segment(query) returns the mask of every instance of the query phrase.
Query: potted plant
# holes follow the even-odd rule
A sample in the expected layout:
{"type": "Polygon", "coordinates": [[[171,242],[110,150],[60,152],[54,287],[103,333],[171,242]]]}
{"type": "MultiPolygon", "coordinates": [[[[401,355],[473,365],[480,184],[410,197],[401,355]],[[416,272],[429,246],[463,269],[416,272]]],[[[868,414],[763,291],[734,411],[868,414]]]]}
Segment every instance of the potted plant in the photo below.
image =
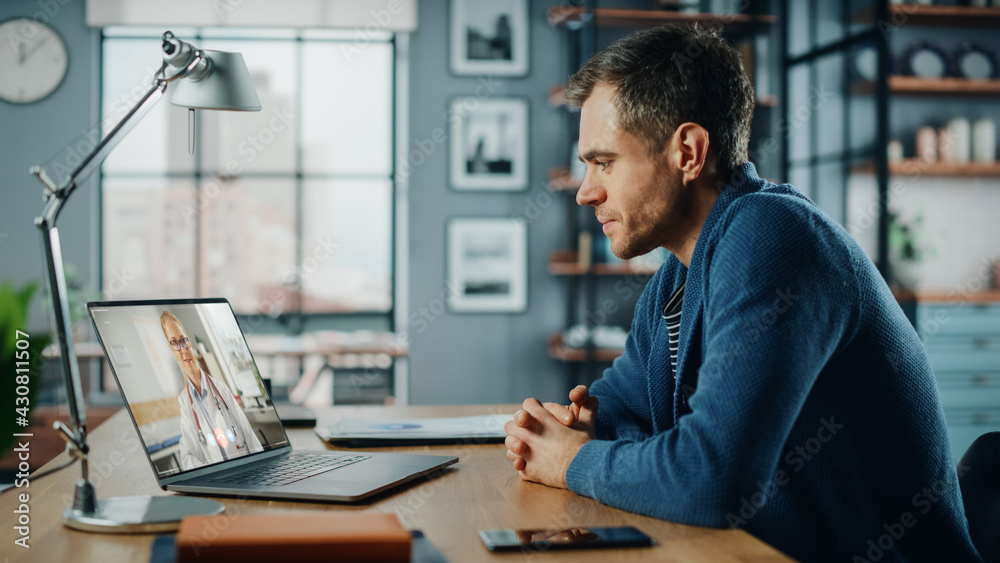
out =
{"type": "Polygon", "coordinates": [[[903,219],[897,211],[890,211],[888,241],[891,269],[891,284],[901,289],[908,290],[916,289],[919,282],[919,267],[922,260],[934,251],[925,240],[923,231],[924,215],[921,209],[912,220],[903,219]]]}

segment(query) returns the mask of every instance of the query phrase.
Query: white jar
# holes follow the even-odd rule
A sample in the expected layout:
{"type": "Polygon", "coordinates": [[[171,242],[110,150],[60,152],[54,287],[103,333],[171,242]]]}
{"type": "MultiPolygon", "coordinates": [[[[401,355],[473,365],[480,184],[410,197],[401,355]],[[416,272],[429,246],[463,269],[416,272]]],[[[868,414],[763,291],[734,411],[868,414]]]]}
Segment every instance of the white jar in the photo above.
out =
{"type": "Polygon", "coordinates": [[[996,147],[997,141],[996,124],[994,120],[989,118],[979,118],[972,126],[972,148],[973,160],[978,163],[991,164],[996,161],[996,147]]]}
{"type": "Polygon", "coordinates": [[[969,120],[963,117],[957,117],[949,121],[947,128],[950,134],[953,145],[951,152],[953,160],[956,164],[968,164],[971,159],[971,134],[969,120]]]}
{"type": "Polygon", "coordinates": [[[920,161],[931,163],[938,161],[938,152],[937,148],[938,142],[938,135],[934,128],[930,127],[922,127],[917,131],[915,144],[916,148],[916,156],[920,161]]]}
{"type": "Polygon", "coordinates": [[[899,139],[891,139],[887,146],[887,159],[890,164],[895,164],[901,162],[904,157],[903,145],[899,139]]]}

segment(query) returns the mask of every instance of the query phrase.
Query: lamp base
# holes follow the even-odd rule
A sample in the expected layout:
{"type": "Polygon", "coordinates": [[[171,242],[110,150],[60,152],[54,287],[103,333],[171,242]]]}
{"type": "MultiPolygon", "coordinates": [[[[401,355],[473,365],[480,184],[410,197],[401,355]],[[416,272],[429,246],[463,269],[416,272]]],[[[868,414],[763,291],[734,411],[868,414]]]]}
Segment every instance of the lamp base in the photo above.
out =
{"type": "Polygon", "coordinates": [[[226,508],[220,503],[209,499],[172,495],[174,496],[145,496],[117,497],[99,500],[95,514],[89,514],[68,507],[63,513],[63,523],[67,527],[83,531],[103,533],[155,533],[175,531],[183,517],[191,515],[214,515],[223,512],[226,508]]]}

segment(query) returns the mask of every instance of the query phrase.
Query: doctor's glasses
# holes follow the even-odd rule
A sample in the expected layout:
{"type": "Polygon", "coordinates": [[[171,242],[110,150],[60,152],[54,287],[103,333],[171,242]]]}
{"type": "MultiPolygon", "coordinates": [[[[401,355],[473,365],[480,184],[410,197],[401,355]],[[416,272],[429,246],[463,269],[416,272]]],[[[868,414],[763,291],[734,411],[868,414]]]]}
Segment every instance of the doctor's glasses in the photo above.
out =
{"type": "Polygon", "coordinates": [[[180,340],[176,340],[168,341],[173,350],[179,351],[183,348],[186,349],[190,348],[190,340],[186,337],[180,340]]]}

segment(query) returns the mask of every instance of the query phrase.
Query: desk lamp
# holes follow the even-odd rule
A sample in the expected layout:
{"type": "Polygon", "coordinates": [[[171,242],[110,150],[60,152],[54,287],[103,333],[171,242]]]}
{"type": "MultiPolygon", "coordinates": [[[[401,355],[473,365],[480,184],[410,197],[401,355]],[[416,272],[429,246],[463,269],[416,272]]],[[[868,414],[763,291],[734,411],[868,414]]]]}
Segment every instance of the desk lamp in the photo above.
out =
{"type": "MultiPolygon", "coordinates": [[[[124,137],[159,100],[171,84],[171,104],[189,108],[192,116],[195,109],[259,111],[261,106],[241,54],[196,49],[167,31],[162,38],[163,64],[154,77],[152,86],[124,117],[96,146],[62,184],[57,186],[39,165],[29,170],[45,187],[45,207],[34,223],[43,233],[48,278],[60,349],[60,361],[67,393],[71,428],[58,421],[54,426],[67,442],[70,455],[81,462],[82,478],[76,483],[73,504],[63,512],[63,522],[67,527],[89,531],[115,533],[161,532],[176,529],[184,516],[195,514],[217,514],[225,509],[220,502],[195,497],[175,496],[149,496],[119,497],[98,500],[93,485],[89,480],[88,457],[89,446],[86,441],[86,416],[76,353],[69,331],[70,317],[62,254],[56,221],[63,206],[80,181],[94,172],[124,137]]],[[[191,146],[193,131],[189,136],[189,150],[191,146]]]]}

